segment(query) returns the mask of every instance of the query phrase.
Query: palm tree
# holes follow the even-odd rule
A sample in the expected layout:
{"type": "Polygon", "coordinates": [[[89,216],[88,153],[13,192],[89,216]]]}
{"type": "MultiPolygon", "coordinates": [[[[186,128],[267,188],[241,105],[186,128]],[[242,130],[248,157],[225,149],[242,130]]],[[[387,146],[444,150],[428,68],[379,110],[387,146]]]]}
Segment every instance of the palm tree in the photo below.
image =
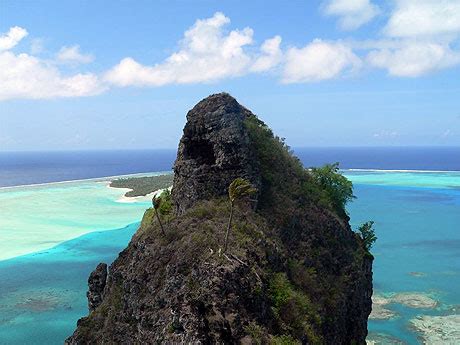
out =
{"type": "Polygon", "coordinates": [[[235,201],[248,197],[256,193],[257,191],[248,180],[241,178],[237,178],[229,185],[228,192],[231,209],[225,238],[224,253],[227,250],[229,233],[231,228],[233,218],[234,208],[235,201]]]}
{"type": "Polygon", "coordinates": [[[155,213],[157,218],[160,225],[163,236],[167,236],[166,235],[163,225],[159,216],[158,209],[160,208],[162,199],[161,198],[160,196],[155,196],[152,198],[152,202],[155,213]]]}

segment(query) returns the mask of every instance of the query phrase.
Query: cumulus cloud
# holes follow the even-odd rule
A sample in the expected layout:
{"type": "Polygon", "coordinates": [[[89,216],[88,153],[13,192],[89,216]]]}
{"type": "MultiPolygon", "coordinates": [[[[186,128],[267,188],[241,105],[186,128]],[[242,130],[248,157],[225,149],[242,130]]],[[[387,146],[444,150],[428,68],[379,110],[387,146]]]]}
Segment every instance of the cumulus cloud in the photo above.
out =
{"type": "Polygon", "coordinates": [[[7,34],[1,36],[1,47],[5,50],[0,52],[0,100],[4,100],[16,98],[47,99],[46,98],[87,96],[97,94],[103,91],[104,89],[96,75],[89,73],[84,74],[80,73],[69,76],[65,76],[51,63],[34,56],[24,53],[16,54],[8,50],[17,44],[20,40],[26,36],[27,31],[18,27],[14,27],[9,30],[7,34]]]}
{"type": "Polygon", "coordinates": [[[324,8],[325,15],[335,16],[339,16],[339,26],[345,30],[354,30],[369,22],[380,13],[379,7],[368,0],[332,0],[327,2],[324,8]]]}
{"type": "Polygon", "coordinates": [[[262,55],[256,59],[250,69],[255,72],[262,72],[267,71],[278,65],[282,61],[283,55],[280,46],[282,40],[280,36],[276,36],[267,40],[262,44],[261,49],[262,55]]]}
{"type": "Polygon", "coordinates": [[[78,45],[74,45],[69,47],[65,46],[61,48],[56,57],[58,61],[63,63],[78,64],[86,64],[91,62],[95,59],[92,55],[88,54],[84,54],[80,52],[80,46],[78,45]]]}
{"type": "Polygon", "coordinates": [[[211,18],[196,21],[192,27],[184,33],[184,37],[180,43],[180,49],[161,63],[151,66],[145,66],[130,57],[125,58],[117,65],[105,74],[105,80],[118,86],[127,86],[131,85],[138,86],[159,86],[174,83],[181,84],[207,82],[215,81],[220,79],[239,76],[246,73],[252,62],[252,58],[243,48],[253,43],[253,30],[247,27],[242,30],[234,30],[227,33],[223,29],[231,20],[223,14],[218,12],[211,18]]]}
{"type": "Polygon", "coordinates": [[[94,95],[99,93],[104,90],[97,76],[91,73],[83,74],[79,73],[71,76],[63,76],[58,69],[35,57],[24,53],[16,55],[11,52],[7,51],[0,54],[0,100],[16,98],[44,99],[62,97],[74,97],[94,95]]]}
{"type": "Polygon", "coordinates": [[[361,64],[360,58],[353,53],[351,48],[340,42],[325,42],[317,39],[302,48],[290,48],[286,53],[286,59],[282,79],[283,83],[315,82],[335,78],[339,76],[344,72],[356,70],[361,64]]]}
{"type": "Polygon", "coordinates": [[[22,39],[28,35],[28,31],[23,28],[16,26],[11,28],[10,28],[8,32],[0,35],[0,51],[8,50],[12,48],[18,44],[22,39]]]}
{"type": "Polygon", "coordinates": [[[368,54],[367,60],[371,66],[386,69],[390,75],[402,77],[417,77],[460,64],[460,52],[452,48],[460,33],[460,0],[396,0],[396,4],[382,33],[390,37],[390,41],[386,41],[388,46],[374,49],[368,54]]]}
{"type": "Polygon", "coordinates": [[[391,15],[389,20],[384,30],[387,35],[395,37],[402,37],[431,36],[443,34],[458,34],[460,31],[460,0],[397,0],[395,9],[391,15]]]}
{"type": "Polygon", "coordinates": [[[408,42],[403,42],[400,47],[392,49],[383,49],[371,51],[368,56],[367,59],[371,66],[387,69],[390,75],[402,77],[416,77],[438,70],[450,67],[460,63],[460,52],[455,52],[446,44],[440,44],[429,42],[423,42],[412,41],[408,42]]]}

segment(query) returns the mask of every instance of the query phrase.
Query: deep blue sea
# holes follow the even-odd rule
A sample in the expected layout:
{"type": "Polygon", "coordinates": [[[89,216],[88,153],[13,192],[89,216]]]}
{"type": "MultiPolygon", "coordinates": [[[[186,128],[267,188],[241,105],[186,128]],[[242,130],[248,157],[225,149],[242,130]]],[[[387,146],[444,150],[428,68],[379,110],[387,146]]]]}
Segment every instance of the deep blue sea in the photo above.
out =
{"type": "MultiPolygon", "coordinates": [[[[149,205],[148,199],[128,202],[121,197],[125,191],[107,188],[107,178],[61,183],[50,183],[138,173],[170,171],[175,157],[175,150],[141,151],[112,151],[0,153],[0,188],[0,204],[0,344],[61,344],[72,332],[79,317],[87,315],[86,289],[87,277],[99,262],[110,263],[127,244],[135,231],[144,211],[149,205]]],[[[374,312],[369,322],[369,344],[459,344],[460,334],[460,155],[460,148],[299,148],[294,150],[306,167],[317,166],[325,163],[340,162],[346,176],[353,181],[357,198],[348,208],[353,229],[368,220],[374,220],[378,239],[372,251],[374,255],[374,312]]]]}
{"type": "Polygon", "coordinates": [[[54,182],[75,180],[149,172],[158,171],[168,171],[172,169],[176,154],[176,150],[115,150],[113,151],[66,151],[44,152],[0,152],[0,187],[54,182]]]}
{"type": "MultiPolygon", "coordinates": [[[[0,187],[75,180],[128,174],[171,170],[176,156],[176,150],[127,150],[123,151],[66,151],[44,152],[0,152],[0,187]]],[[[340,162],[340,167],[344,169],[356,168],[367,169],[412,170],[437,170],[460,171],[460,147],[375,147],[339,148],[332,147],[328,148],[294,148],[295,154],[299,157],[306,167],[318,166],[327,163],[340,162]]]]}

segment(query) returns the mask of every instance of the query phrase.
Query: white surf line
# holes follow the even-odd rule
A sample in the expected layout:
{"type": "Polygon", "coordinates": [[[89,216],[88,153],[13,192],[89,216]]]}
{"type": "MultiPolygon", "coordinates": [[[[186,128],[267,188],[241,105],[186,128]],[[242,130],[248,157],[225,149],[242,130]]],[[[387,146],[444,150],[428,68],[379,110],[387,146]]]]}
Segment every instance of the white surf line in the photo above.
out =
{"type": "Polygon", "coordinates": [[[135,173],[136,174],[119,175],[100,177],[81,179],[61,181],[51,182],[32,184],[20,185],[10,186],[6,186],[0,187],[0,190],[4,190],[9,189],[27,187],[35,187],[53,185],[69,183],[84,182],[88,182],[92,181],[97,182],[104,182],[108,179],[126,178],[133,177],[144,177],[155,176],[168,175],[172,174],[172,171],[161,171],[159,172],[135,173]]]}
{"type": "Polygon", "coordinates": [[[352,168],[348,169],[339,169],[344,172],[350,171],[352,172],[356,171],[357,172],[390,172],[415,173],[449,173],[460,174],[460,171],[452,170],[412,170],[382,169],[367,169],[355,168],[352,168]]]}
{"type": "Polygon", "coordinates": [[[107,188],[122,190],[121,189],[127,190],[120,198],[116,200],[116,202],[123,203],[133,203],[141,201],[151,201],[151,199],[155,196],[160,194],[165,190],[170,190],[171,192],[172,186],[166,187],[168,188],[159,189],[148,194],[139,196],[131,197],[127,197],[125,194],[128,192],[133,190],[134,189],[127,188],[123,188],[111,187],[108,183],[107,188]]]}

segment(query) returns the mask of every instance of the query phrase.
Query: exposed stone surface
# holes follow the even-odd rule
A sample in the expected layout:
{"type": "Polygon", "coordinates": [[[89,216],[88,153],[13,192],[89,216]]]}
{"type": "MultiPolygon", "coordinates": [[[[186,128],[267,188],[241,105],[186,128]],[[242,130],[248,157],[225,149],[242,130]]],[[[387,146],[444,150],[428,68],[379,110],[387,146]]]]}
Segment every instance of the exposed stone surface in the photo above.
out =
{"type": "Polygon", "coordinates": [[[141,226],[129,244],[110,267],[106,285],[102,286],[103,277],[93,272],[91,297],[102,296],[102,303],[78,322],[76,331],[65,343],[70,344],[150,344],[167,343],[210,344],[269,343],[281,335],[305,344],[364,344],[367,333],[367,319],[371,311],[372,279],[372,257],[364,248],[359,236],[352,232],[347,219],[318,204],[309,191],[309,175],[264,125],[253,119],[251,128],[245,120],[254,116],[227,94],[217,94],[203,100],[189,112],[175,167],[173,195],[177,215],[166,224],[166,236],[162,235],[151,209],[145,213],[141,226]],[[228,185],[234,177],[247,177],[259,190],[257,209],[236,206],[229,241],[229,250],[224,254],[220,253],[230,211],[228,200],[219,197],[226,194],[228,185]],[[249,128],[257,130],[258,142],[249,128]]]}
{"type": "Polygon", "coordinates": [[[91,273],[88,279],[88,283],[89,289],[87,293],[88,303],[88,307],[91,312],[98,307],[101,303],[103,299],[103,295],[104,289],[106,285],[107,275],[107,264],[103,263],[99,263],[95,270],[91,273]]]}
{"type": "Polygon", "coordinates": [[[172,193],[177,213],[181,214],[198,200],[207,199],[226,194],[228,186],[235,178],[242,177],[251,181],[254,186],[259,187],[260,181],[254,158],[254,152],[250,144],[248,132],[244,125],[244,120],[252,113],[242,106],[232,97],[226,93],[220,93],[208,97],[197,104],[187,115],[187,121],[179,145],[177,158],[174,167],[174,180],[172,193]]]}

